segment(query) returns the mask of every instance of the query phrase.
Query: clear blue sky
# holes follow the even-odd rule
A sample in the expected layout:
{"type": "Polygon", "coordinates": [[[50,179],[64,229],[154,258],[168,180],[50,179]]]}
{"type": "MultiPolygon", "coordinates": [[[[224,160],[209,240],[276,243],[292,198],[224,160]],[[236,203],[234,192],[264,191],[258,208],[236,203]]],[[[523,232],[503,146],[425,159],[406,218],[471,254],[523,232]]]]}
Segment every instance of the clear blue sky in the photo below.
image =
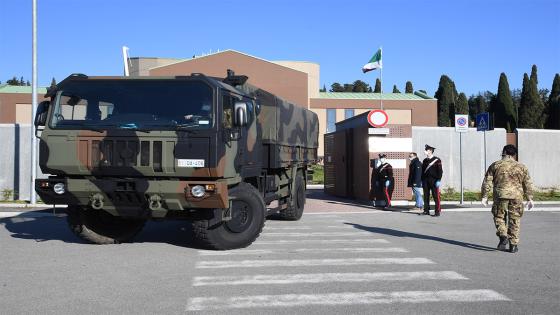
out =
{"type": "MultiPolygon", "coordinates": [[[[142,56],[186,58],[210,51],[233,49],[269,60],[301,60],[317,62],[321,67],[321,84],[345,83],[360,79],[372,83],[377,76],[377,71],[362,75],[361,68],[382,44],[384,53],[383,89],[390,92],[394,83],[403,91],[405,82],[411,79],[416,89],[425,89],[433,96],[441,74],[448,74],[455,82],[458,89],[470,95],[479,91],[497,89],[499,74],[503,71],[507,74],[511,88],[520,88],[524,72],[530,72],[532,64],[537,64],[539,71],[539,88],[550,88],[554,74],[560,72],[560,0],[442,0],[329,1],[290,0],[286,1],[231,1],[63,0],[39,0],[39,85],[48,85],[53,76],[59,81],[71,73],[79,72],[91,75],[122,75],[121,46],[128,45],[131,56],[142,56]]],[[[0,81],[4,82],[15,75],[31,80],[31,0],[0,0],[0,81]]]]}

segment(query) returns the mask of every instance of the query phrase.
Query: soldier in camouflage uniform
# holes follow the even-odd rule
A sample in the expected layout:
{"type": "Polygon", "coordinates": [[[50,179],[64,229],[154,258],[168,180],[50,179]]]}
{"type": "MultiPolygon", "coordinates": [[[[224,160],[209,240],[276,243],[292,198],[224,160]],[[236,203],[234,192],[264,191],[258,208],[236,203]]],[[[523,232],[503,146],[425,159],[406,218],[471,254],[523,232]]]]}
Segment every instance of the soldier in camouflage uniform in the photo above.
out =
{"type": "Polygon", "coordinates": [[[498,236],[500,241],[497,247],[500,250],[505,251],[509,239],[509,251],[513,253],[517,252],[519,239],[520,221],[524,210],[523,199],[524,195],[528,201],[528,210],[532,209],[533,205],[532,199],[533,193],[532,182],[526,166],[516,161],[514,158],[517,153],[517,149],[512,145],[506,145],[502,152],[502,159],[492,164],[487,171],[482,186],[482,201],[483,205],[488,205],[488,196],[493,186],[493,202],[492,212],[498,236]],[[510,218],[506,222],[506,214],[510,218]]]}

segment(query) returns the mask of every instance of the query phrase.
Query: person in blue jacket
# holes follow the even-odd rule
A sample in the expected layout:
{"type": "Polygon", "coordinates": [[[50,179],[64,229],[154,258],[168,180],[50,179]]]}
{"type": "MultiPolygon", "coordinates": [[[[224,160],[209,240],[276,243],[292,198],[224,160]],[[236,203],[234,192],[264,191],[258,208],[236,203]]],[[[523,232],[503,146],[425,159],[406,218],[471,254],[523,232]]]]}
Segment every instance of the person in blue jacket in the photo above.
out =
{"type": "Polygon", "coordinates": [[[414,210],[423,210],[424,205],[423,200],[422,192],[423,188],[422,181],[422,162],[420,162],[415,151],[409,154],[410,165],[409,163],[409,169],[408,182],[407,187],[411,187],[413,191],[415,199],[415,206],[414,210]]]}

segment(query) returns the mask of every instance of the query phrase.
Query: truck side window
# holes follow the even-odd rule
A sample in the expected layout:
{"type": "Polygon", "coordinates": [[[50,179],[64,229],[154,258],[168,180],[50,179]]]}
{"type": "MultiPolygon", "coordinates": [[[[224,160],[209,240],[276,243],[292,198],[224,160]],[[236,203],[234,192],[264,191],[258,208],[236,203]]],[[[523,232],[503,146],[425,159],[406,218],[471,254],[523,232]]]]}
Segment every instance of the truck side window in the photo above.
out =
{"type": "Polygon", "coordinates": [[[222,123],[224,128],[232,128],[233,126],[233,108],[234,100],[232,96],[224,94],[222,98],[223,108],[223,121],[222,123]]]}

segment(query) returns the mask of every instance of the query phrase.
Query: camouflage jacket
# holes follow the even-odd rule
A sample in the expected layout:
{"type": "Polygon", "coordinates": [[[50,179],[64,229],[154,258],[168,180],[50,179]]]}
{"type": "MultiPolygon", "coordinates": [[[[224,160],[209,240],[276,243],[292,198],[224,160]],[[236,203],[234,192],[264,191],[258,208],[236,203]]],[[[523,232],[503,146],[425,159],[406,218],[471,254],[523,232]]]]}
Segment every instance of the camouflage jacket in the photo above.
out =
{"type": "Polygon", "coordinates": [[[493,186],[493,194],[494,198],[507,199],[523,199],[523,195],[528,199],[533,199],[533,185],[527,167],[511,158],[506,158],[495,162],[488,168],[482,186],[482,197],[487,198],[493,186]]]}

